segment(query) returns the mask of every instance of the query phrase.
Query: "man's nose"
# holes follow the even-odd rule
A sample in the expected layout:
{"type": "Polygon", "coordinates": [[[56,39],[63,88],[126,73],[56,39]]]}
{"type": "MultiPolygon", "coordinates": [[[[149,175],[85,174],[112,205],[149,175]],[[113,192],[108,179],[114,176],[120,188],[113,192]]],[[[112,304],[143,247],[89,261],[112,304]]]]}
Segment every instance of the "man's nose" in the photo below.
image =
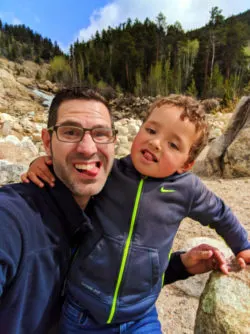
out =
{"type": "Polygon", "coordinates": [[[86,131],[82,139],[77,145],[77,152],[78,152],[91,155],[97,152],[97,148],[96,144],[93,140],[90,133],[86,131]]]}

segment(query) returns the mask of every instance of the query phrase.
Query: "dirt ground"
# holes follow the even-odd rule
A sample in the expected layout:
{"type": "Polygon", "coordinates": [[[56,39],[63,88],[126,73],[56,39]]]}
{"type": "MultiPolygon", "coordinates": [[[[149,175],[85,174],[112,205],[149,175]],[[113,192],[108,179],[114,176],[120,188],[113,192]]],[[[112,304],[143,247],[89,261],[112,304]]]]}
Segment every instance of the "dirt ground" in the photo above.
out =
{"type": "MultiPolygon", "coordinates": [[[[164,334],[189,334],[193,333],[196,312],[199,300],[197,297],[192,296],[181,289],[175,283],[164,288],[157,302],[157,306],[160,320],[162,325],[162,330],[164,334]]],[[[250,178],[242,178],[240,179],[212,179],[203,179],[204,183],[219,196],[229,205],[239,219],[250,235],[250,178]]],[[[196,237],[206,237],[220,239],[214,231],[206,227],[201,226],[200,224],[189,219],[185,219],[182,223],[175,240],[174,246],[174,250],[182,249],[187,240],[196,237]]]]}

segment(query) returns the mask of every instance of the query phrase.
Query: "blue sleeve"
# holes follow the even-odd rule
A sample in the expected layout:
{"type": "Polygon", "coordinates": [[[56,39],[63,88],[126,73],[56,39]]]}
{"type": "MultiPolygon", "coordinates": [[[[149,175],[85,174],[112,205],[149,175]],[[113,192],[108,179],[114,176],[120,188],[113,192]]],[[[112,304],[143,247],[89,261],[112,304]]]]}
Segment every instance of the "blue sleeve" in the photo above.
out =
{"type": "Polygon", "coordinates": [[[174,252],[173,254],[172,252],[170,259],[169,264],[164,276],[164,281],[163,285],[170,284],[178,280],[183,280],[188,278],[189,277],[193,276],[193,275],[187,272],[186,267],[183,265],[180,255],[185,252],[174,252]]]}
{"type": "Polygon", "coordinates": [[[22,250],[22,240],[19,225],[20,221],[20,212],[15,213],[15,207],[14,203],[10,202],[0,194],[0,296],[2,296],[5,290],[11,283],[15,276],[17,272],[20,261],[22,250]]]}
{"type": "Polygon", "coordinates": [[[236,216],[232,213],[231,209],[217,196],[212,192],[203,184],[199,178],[194,176],[193,191],[194,195],[188,216],[193,219],[199,221],[203,225],[215,229],[218,234],[223,238],[226,243],[232,250],[236,254],[241,251],[246,249],[250,249],[250,244],[248,240],[247,232],[244,228],[240,223],[236,216]]]}

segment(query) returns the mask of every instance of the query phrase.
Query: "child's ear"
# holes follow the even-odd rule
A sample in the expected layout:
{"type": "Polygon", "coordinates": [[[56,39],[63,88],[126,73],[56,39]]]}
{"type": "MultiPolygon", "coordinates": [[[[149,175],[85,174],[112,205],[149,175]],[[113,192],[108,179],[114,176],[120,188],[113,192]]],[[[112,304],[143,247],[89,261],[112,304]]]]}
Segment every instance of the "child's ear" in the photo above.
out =
{"type": "Polygon", "coordinates": [[[48,130],[46,129],[42,129],[42,139],[45,151],[47,155],[51,156],[51,136],[48,130]]]}
{"type": "Polygon", "coordinates": [[[177,173],[180,174],[181,174],[191,169],[193,166],[195,162],[196,161],[191,161],[193,162],[186,162],[181,168],[177,169],[177,173]]]}

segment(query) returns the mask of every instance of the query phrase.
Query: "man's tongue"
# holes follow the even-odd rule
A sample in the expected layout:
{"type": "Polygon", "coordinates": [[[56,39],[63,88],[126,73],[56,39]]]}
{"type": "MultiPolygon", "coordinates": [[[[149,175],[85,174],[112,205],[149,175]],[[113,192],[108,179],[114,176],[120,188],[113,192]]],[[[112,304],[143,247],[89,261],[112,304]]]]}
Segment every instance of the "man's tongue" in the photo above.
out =
{"type": "Polygon", "coordinates": [[[95,164],[90,164],[92,165],[86,165],[84,166],[80,165],[82,166],[76,165],[75,167],[79,173],[83,174],[94,177],[95,176],[97,175],[99,171],[99,167],[95,164]]]}
{"type": "Polygon", "coordinates": [[[149,161],[155,161],[155,159],[153,155],[148,151],[144,151],[143,154],[144,158],[149,161]]]}

